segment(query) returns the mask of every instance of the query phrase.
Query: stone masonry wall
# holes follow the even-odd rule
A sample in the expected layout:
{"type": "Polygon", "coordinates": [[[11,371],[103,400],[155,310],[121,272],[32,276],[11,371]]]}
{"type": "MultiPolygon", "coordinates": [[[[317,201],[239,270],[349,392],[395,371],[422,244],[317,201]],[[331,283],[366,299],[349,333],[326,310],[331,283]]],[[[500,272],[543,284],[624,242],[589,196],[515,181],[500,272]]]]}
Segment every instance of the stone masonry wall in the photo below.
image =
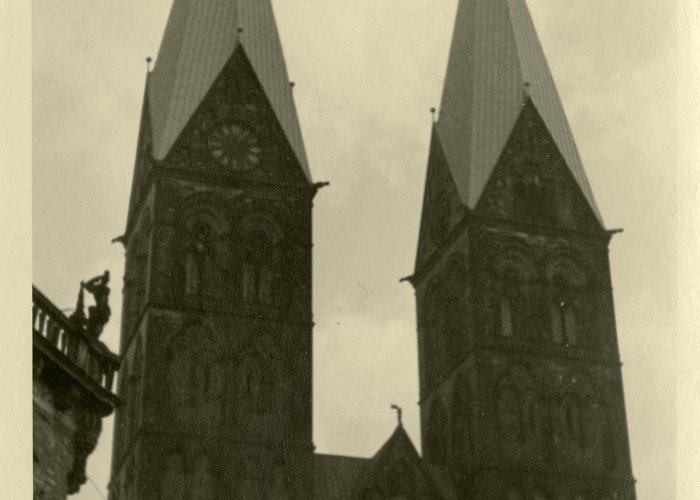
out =
{"type": "Polygon", "coordinates": [[[33,472],[34,500],[65,500],[67,493],[67,478],[74,465],[74,438],[77,427],[74,414],[69,410],[63,411],[56,409],[52,392],[45,384],[35,379],[33,383],[33,449],[34,461],[33,472]]]}

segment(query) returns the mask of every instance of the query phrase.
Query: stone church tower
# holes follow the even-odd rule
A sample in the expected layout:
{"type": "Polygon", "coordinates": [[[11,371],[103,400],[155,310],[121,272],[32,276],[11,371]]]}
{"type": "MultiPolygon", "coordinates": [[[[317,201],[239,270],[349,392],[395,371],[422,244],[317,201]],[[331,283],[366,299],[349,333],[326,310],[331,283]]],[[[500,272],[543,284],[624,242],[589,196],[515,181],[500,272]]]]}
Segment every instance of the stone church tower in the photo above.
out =
{"type": "Polygon", "coordinates": [[[270,0],[175,0],[155,66],[148,76],[125,236],[126,264],[120,353],[123,359],[118,391],[124,403],[116,418],[110,500],[144,499],[181,500],[232,498],[311,498],[313,459],[311,431],[311,365],[312,337],[311,284],[311,210],[316,188],[312,182],[270,0]]]}
{"type": "Polygon", "coordinates": [[[416,290],[420,370],[420,401],[424,458],[430,463],[450,467],[460,498],[484,500],[553,499],[633,499],[635,495],[630,460],[619,353],[616,336],[608,250],[612,233],[604,227],[554,84],[524,0],[460,0],[439,118],[433,128],[415,273],[410,279],[416,290]]]}

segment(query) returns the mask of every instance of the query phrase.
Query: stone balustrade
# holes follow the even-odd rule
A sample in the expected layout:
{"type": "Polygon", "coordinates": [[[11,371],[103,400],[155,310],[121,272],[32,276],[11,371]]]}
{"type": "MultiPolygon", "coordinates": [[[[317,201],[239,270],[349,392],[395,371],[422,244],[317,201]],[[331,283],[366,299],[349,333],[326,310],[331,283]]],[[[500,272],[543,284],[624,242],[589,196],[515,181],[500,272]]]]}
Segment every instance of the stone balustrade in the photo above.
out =
{"type": "Polygon", "coordinates": [[[111,394],[115,374],[119,366],[118,357],[112,353],[99,341],[88,336],[83,328],[75,324],[50,302],[48,298],[35,287],[33,287],[32,326],[33,334],[40,336],[69,362],[81,370],[87,378],[94,382],[102,389],[111,394]]]}

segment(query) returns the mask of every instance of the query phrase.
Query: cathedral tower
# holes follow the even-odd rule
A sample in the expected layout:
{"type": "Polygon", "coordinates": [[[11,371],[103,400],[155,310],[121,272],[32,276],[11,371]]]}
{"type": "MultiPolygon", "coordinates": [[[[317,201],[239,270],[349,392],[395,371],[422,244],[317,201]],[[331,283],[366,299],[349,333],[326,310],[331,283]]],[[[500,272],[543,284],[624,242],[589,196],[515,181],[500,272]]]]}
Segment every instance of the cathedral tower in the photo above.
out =
{"type": "Polygon", "coordinates": [[[450,468],[462,498],[485,500],[550,499],[634,499],[634,495],[607,248],[612,234],[605,229],[524,0],[460,0],[439,118],[433,128],[415,273],[411,279],[416,291],[419,346],[422,436],[426,461],[450,468]]]}
{"type": "Polygon", "coordinates": [[[311,214],[314,191],[270,0],[174,0],[155,68],[148,74],[124,244],[126,253],[120,354],[123,360],[118,390],[124,404],[116,417],[110,500],[158,499],[169,500],[236,498],[310,498],[312,489],[311,384],[312,321],[311,300],[311,214]]]}

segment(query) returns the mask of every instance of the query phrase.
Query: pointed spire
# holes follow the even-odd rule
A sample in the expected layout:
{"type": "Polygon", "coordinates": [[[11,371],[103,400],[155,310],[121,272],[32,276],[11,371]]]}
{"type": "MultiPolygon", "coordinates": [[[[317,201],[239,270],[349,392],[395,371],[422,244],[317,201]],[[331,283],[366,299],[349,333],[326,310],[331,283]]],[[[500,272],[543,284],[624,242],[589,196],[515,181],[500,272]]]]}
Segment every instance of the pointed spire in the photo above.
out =
{"type": "Polygon", "coordinates": [[[438,137],[443,147],[462,201],[467,207],[474,208],[482,193],[526,100],[530,99],[538,111],[589,204],[601,223],[601,218],[597,207],[559,97],[531,18],[524,0],[460,0],[452,43],[439,118],[436,128],[438,137]]]}
{"type": "Polygon", "coordinates": [[[307,178],[311,178],[280,40],[270,0],[174,0],[156,63],[149,82],[150,106],[154,143],[154,155],[157,160],[165,157],[222,70],[237,48],[243,49],[284,131],[307,178]]]}

